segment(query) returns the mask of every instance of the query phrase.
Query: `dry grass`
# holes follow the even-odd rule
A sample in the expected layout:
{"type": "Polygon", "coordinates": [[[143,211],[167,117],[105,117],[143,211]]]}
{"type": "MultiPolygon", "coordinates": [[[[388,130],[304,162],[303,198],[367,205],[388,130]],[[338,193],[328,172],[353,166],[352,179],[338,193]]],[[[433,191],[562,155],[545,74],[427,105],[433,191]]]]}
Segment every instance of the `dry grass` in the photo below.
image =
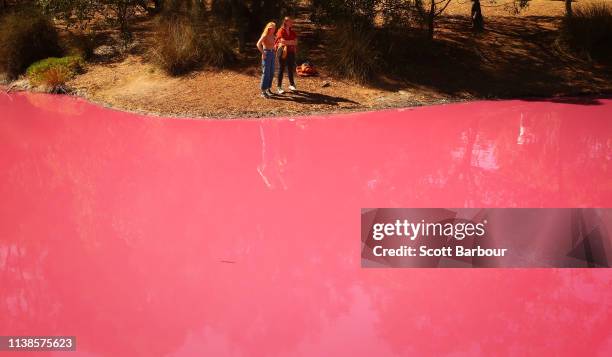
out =
{"type": "Polygon", "coordinates": [[[573,16],[564,18],[561,28],[561,32],[562,38],[567,45],[575,51],[589,59],[612,60],[612,7],[604,3],[595,3],[575,9],[573,16]]]}
{"type": "Polygon", "coordinates": [[[207,24],[207,26],[198,26],[188,18],[177,16],[171,16],[160,20],[155,32],[156,34],[152,50],[154,59],[168,74],[175,75],[184,74],[200,66],[207,66],[217,68],[221,68],[233,62],[235,57],[231,44],[232,40],[225,29],[214,24],[207,24]]]}
{"type": "Polygon", "coordinates": [[[55,67],[49,69],[42,74],[41,79],[41,83],[54,89],[55,89],[65,85],[67,81],[72,78],[72,74],[67,68],[61,67],[55,67]]]}
{"type": "Polygon", "coordinates": [[[199,40],[193,25],[189,20],[174,18],[161,20],[158,26],[154,46],[152,50],[156,61],[166,72],[172,75],[179,75],[187,72],[191,70],[198,64],[201,57],[200,45],[199,40]]]}
{"type": "Polygon", "coordinates": [[[380,60],[378,51],[376,49],[375,34],[371,28],[350,24],[343,24],[332,30],[330,33],[327,55],[327,59],[329,68],[334,74],[353,80],[360,83],[365,83],[373,77],[379,66],[380,60]]]}
{"type": "Polygon", "coordinates": [[[235,53],[232,47],[233,40],[224,25],[213,23],[209,23],[204,30],[203,28],[204,33],[201,39],[202,62],[205,65],[216,68],[222,68],[233,63],[236,59],[235,53]]]}

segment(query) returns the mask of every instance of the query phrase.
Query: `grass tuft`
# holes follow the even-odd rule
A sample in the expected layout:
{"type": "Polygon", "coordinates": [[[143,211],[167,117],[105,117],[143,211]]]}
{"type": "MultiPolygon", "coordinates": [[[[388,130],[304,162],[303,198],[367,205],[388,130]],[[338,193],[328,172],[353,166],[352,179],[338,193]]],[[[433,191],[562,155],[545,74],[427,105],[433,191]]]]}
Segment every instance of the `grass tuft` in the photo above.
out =
{"type": "Polygon", "coordinates": [[[576,52],[590,59],[605,60],[612,60],[612,7],[604,3],[594,3],[579,7],[574,10],[573,16],[566,16],[563,21],[561,27],[561,38],[566,45],[576,52]]]}
{"type": "Polygon", "coordinates": [[[179,75],[188,72],[194,68],[199,62],[201,55],[198,38],[194,26],[189,20],[176,17],[160,20],[156,33],[157,33],[153,50],[154,59],[160,67],[168,73],[172,75],[179,75]]]}
{"type": "Polygon", "coordinates": [[[54,57],[41,60],[29,66],[26,73],[31,82],[36,85],[44,85],[48,87],[53,91],[62,91],[66,84],[66,82],[73,78],[77,74],[83,70],[84,66],[84,60],[79,56],[67,56],[69,57],[56,58],[54,57]]]}
{"type": "Polygon", "coordinates": [[[356,81],[362,83],[366,82],[372,78],[378,68],[379,58],[379,53],[375,42],[376,34],[372,28],[355,24],[337,25],[330,33],[327,56],[328,64],[332,72],[336,74],[356,81]]]}
{"type": "Polygon", "coordinates": [[[180,75],[188,72],[199,66],[204,65],[215,67],[222,67],[232,62],[235,58],[233,50],[229,44],[233,42],[228,33],[219,27],[211,26],[199,32],[196,24],[192,19],[176,16],[171,16],[160,20],[153,50],[153,56],[156,63],[170,75],[180,75]],[[201,36],[200,32],[204,32],[201,36]]]}

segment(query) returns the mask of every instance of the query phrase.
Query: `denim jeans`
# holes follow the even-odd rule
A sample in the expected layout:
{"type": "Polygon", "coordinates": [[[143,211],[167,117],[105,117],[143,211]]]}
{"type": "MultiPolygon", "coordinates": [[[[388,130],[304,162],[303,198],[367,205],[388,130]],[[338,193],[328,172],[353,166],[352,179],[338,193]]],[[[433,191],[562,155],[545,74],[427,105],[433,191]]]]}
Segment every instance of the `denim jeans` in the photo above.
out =
{"type": "Polygon", "coordinates": [[[275,58],[273,50],[264,50],[264,57],[262,60],[262,69],[261,86],[261,90],[264,91],[271,88],[274,75],[274,70],[275,58]]]}
{"type": "Polygon", "coordinates": [[[294,77],[294,73],[296,68],[295,57],[295,52],[288,51],[286,59],[283,59],[282,56],[283,46],[279,46],[277,53],[277,57],[279,58],[278,85],[279,89],[282,85],[284,70],[286,66],[288,70],[288,76],[290,85],[295,86],[294,77]]]}

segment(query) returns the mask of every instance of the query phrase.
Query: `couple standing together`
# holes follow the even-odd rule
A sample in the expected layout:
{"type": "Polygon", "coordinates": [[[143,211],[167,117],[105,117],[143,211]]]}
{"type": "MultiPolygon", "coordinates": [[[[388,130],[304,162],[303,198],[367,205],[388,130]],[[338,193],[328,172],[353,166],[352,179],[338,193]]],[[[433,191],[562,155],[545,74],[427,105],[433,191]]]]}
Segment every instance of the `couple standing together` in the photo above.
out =
{"type": "Polygon", "coordinates": [[[294,73],[296,68],[295,60],[297,44],[297,36],[293,29],[293,22],[291,18],[285,17],[280,29],[276,32],[276,24],[273,22],[269,22],[264,29],[260,38],[256,45],[262,56],[262,72],[261,85],[262,97],[268,98],[273,94],[271,90],[274,73],[275,59],[278,58],[280,68],[279,68],[277,80],[277,94],[283,94],[282,83],[285,67],[287,67],[288,76],[290,85],[288,90],[295,91],[294,73]]]}

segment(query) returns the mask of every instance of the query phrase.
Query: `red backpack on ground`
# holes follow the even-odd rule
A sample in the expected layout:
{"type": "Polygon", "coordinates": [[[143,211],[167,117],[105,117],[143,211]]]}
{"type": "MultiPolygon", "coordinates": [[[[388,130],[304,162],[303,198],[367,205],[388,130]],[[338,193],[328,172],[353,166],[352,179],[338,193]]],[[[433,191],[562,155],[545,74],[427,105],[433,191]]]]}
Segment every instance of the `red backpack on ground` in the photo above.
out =
{"type": "Polygon", "coordinates": [[[308,62],[304,62],[304,63],[298,66],[296,70],[298,75],[303,77],[314,76],[318,74],[318,73],[315,67],[308,62]]]}

